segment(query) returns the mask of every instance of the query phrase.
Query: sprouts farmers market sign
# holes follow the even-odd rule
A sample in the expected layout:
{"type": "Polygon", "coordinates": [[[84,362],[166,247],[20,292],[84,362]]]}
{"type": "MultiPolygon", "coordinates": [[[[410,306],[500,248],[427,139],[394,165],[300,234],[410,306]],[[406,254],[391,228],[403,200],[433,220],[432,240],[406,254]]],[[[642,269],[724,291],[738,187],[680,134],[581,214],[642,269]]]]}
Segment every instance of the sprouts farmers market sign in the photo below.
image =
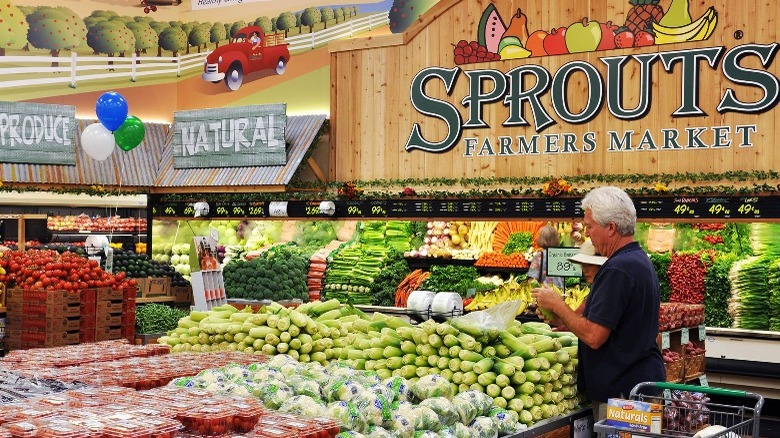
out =
{"type": "Polygon", "coordinates": [[[285,103],[226,108],[183,111],[174,113],[174,168],[205,168],[285,165],[287,161],[285,137],[287,116],[285,103]]]}
{"type": "Polygon", "coordinates": [[[74,106],[31,103],[0,102],[0,163],[19,163],[61,165],[76,165],[76,156],[73,135],[76,124],[74,106]]]}
{"type": "Polygon", "coordinates": [[[675,150],[698,150],[753,146],[759,127],[754,124],[736,124],[732,126],[694,126],[683,129],[671,128],[657,131],[609,130],[602,132],[588,131],[579,136],[572,133],[542,133],[545,129],[557,123],[552,114],[562,121],[573,125],[584,124],[599,116],[605,104],[611,115],[620,120],[638,120],[649,115],[652,100],[653,66],[660,61],[666,74],[655,80],[680,94],[680,106],[669,115],[674,118],[704,116],[713,109],[722,114],[728,112],[755,114],[769,111],[780,102],[780,81],[769,69],[779,49],[777,42],[769,44],[746,44],[727,49],[723,46],[598,58],[606,67],[605,78],[593,64],[580,60],[570,61],[552,73],[540,65],[523,65],[506,72],[490,69],[465,71],[458,68],[429,67],[419,72],[413,79],[411,86],[411,103],[416,110],[425,116],[440,119],[447,124],[446,137],[439,142],[424,131],[427,123],[414,123],[405,147],[407,151],[416,149],[439,153],[448,151],[460,143],[464,157],[588,153],[604,147],[608,152],[675,150]],[[699,93],[711,91],[702,89],[699,78],[701,70],[708,69],[717,70],[731,83],[758,89],[759,98],[754,101],[742,101],[732,88],[727,88],[720,97],[717,108],[700,108],[699,93]],[[501,123],[501,127],[530,127],[527,134],[512,136],[497,134],[480,138],[462,136],[465,129],[483,129],[490,133],[497,120],[485,121],[483,115],[485,105],[502,105],[507,106],[507,116],[501,123]],[[458,80],[467,81],[468,92],[459,103],[467,110],[467,121],[463,121],[459,108],[453,103],[426,95],[427,82],[436,81],[450,97],[458,80]],[[587,80],[587,97],[582,111],[573,112],[567,99],[568,85],[574,73],[583,74],[587,80]],[[633,108],[625,108],[621,90],[628,79],[640,88],[637,105],[633,108]],[[627,63],[637,63],[639,70],[638,78],[629,78],[622,72],[627,63]],[[675,67],[681,70],[681,82],[676,84],[664,83],[670,81],[675,67]],[[748,63],[762,68],[745,67],[748,63]]]}

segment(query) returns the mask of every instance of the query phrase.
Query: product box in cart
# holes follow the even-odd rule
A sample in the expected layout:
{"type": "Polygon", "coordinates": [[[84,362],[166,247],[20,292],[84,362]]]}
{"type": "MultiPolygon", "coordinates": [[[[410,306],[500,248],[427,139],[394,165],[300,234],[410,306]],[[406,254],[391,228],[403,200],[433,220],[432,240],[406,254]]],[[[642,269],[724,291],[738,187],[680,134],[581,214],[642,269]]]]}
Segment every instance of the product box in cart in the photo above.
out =
{"type": "Polygon", "coordinates": [[[647,432],[654,434],[661,434],[662,426],[663,406],[659,404],[643,402],[633,400],[615,399],[608,399],[606,424],[617,428],[626,429],[626,431],[647,432]]]}

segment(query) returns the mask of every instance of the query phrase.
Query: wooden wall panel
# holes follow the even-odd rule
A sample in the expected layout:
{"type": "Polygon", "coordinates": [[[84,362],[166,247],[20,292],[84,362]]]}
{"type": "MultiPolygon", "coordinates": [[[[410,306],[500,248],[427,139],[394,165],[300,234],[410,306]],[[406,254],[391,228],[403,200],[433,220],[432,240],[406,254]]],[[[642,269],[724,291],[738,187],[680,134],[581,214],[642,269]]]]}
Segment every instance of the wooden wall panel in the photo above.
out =
{"type": "MultiPolygon", "coordinates": [[[[453,47],[460,39],[475,40],[480,16],[490,2],[470,0],[442,0],[404,34],[376,41],[333,44],[331,50],[333,165],[331,177],[338,180],[355,180],[453,177],[558,176],[591,173],[628,174],[640,173],[721,172],[732,170],[777,170],[780,157],[774,150],[780,139],[776,126],[780,123],[777,106],[764,114],[719,113],[715,110],[726,88],[733,88],[742,101],[755,101],[764,96],[760,88],[732,83],[721,72],[721,58],[714,70],[703,63],[699,70],[700,106],[708,115],[697,117],[671,117],[672,112],[681,104],[681,63],[675,64],[672,72],[666,72],[660,59],[653,67],[651,114],[639,120],[627,121],[617,119],[606,110],[606,95],[599,115],[587,123],[574,125],[564,122],[553,112],[550,93],[544,95],[541,102],[557,123],[538,133],[532,127],[501,127],[509,109],[501,103],[486,104],[483,114],[491,129],[464,129],[462,137],[478,137],[477,151],[487,137],[498,152],[497,136],[528,137],[539,134],[539,150],[544,149],[545,135],[576,134],[579,153],[464,157],[465,146],[462,140],[446,153],[434,153],[404,149],[414,123],[421,124],[424,137],[437,142],[446,136],[447,126],[439,119],[420,114],[410,103],[410,84],[417,73],[430,66],[453,68],[453,47]],[[664,150],[662,129],[678,129],[682,146],[687,144],[686,128],[708,127],[701,139],[712,142],[712,126],[730,126],[733,145],[729,148],[698,150],[664,150]],[[660,149],[655,151],[609,152],[608,130],[620,134],[632,130],[634,148],[648,129],[660,149]],[[757,125],[752,147],[740,148],[735,125],[757,125]],[[595,132],[598,145],[594,153],[582,153],[582,137],[589,132],[595,132]]],[[[778,40],[779,4],[772,0],[731,1],[727,0],[690,0],[690,12],[695,19],[712,5],[720,15],[717,29],[707,41],[472,64],[461,65],[462,70],[495,69],[506,73],[516,66],[531,64],[542,66],[553,75],[562,66],[578,59],[594,65],[606,82],[606,65],[598,59],[604,57],[721,46],[728,50],[746,43],[770,44],[778,40]]],[[[528,31],[565,27],[587,16],[593,20],[622,25],[631,4],[624,0],[591,0],[583,3],[560,0],[507,0],[493,3],[507,25],[519,8],[528,16],[528,31]]],[[[459,102],[468,94],[468,80],[462,71],[451,96],[445,95],[441,80],[429,81],[425,94],[457,106],[465,122],[469,110],[459,102]]],[[[639,67],[633,60],[624,67],[624,107],[633,108],[638,102],[639,67]]],[[[573,74],[567,92],[569,108],[576,113],[585,106],[588,86],[583,73],[573,74]]],[[[745,57],[741,62],[742,67],[762,69],[756,57],[745,57]]],[[[780,76],[780,62],[774,61],[767,70],[776,77],[780,76]]],[[[660,0],[665,10],[671,0],[660,0]]],[[[563,146],[562,136],[557,145],[563,146]]]]}

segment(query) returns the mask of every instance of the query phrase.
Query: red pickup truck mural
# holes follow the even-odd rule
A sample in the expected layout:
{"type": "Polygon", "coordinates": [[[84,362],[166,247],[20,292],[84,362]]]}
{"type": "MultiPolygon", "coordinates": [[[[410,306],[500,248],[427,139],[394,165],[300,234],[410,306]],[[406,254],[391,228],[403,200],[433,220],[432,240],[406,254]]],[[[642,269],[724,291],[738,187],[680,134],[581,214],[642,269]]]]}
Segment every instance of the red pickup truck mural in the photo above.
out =
{"type": "Polygon", "coordinates": [[[282,33],[265,35],[260,26],[246,26],[235,33],[229,44],[219,47],[209,54],[206,59],[205,71],[202,78],[213,83],[218,83],[224,79],[225,83],[230,90],[235,91],[239,89],[243,82],[244,75],[250,73],[268,69],[274,69],[276,73],[282,75],[285,71],[290,55],[282,33]]]}

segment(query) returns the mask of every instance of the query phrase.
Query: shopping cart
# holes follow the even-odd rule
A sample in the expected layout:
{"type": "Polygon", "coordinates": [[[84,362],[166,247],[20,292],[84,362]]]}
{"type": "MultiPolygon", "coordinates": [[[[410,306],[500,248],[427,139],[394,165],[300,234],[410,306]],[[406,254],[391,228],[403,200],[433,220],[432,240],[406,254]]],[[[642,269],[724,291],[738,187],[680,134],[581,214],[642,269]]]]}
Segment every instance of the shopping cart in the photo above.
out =
{"type": "Polygon", "coordinates": [[[692,437],[698,432],[709,426],[720,426],[716,432],[709,432],[716,428],[710,428],[705,436],[709,438],[723,437],[730,438],[759,437],[759,418],[764,401],[761,395],[744,391],[661,382],[637,384],[632,390],[630,396],[631,400],[660,404],[664,406],[661,434],[615,427],[607,424],[605,418],[594,424],[595,431],[602,436],[681,437],[692,437]],[[701,397],[697,394],[729,399],[733,398],[742,400],[742,406],[722,404],[709,401],[709,397],[701,397]],[[754,406],[745,406],[749,398],[756,401],[754,406]],[[656,396],[649,396],[643,394],[661,394],[656,396]]]}

